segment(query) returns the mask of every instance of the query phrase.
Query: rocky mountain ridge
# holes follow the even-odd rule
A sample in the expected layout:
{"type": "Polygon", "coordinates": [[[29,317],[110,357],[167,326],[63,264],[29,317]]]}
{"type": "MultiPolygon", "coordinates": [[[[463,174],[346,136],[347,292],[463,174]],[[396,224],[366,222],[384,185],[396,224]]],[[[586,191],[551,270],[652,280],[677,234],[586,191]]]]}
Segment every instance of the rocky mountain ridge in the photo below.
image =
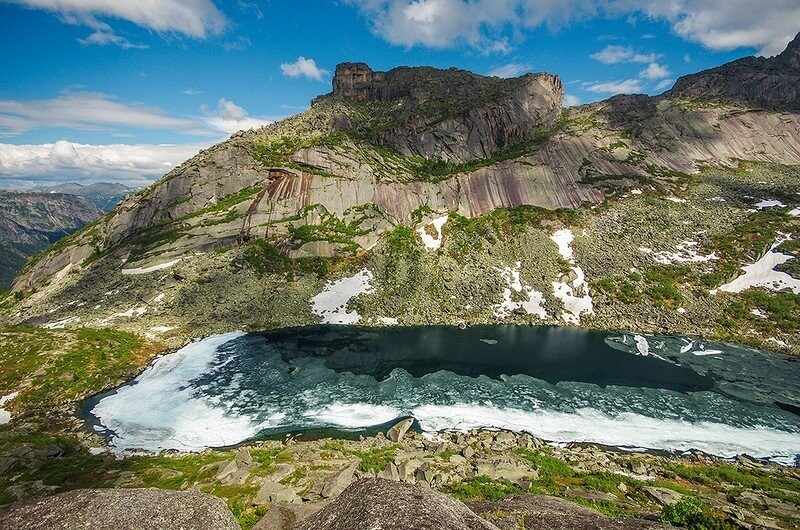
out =
{"type": "Polygon", "coordinates": [[[787,47],[785,51],[773,58],[755,57],[747,57],[700,73],[684,76],[678,79],[673,88],[667,93],[668,97],[688,98],[690,99],[701,98],[723,102],[755,105],[769,109],[796,111],[800,110],[800,33],[787,47]]]}

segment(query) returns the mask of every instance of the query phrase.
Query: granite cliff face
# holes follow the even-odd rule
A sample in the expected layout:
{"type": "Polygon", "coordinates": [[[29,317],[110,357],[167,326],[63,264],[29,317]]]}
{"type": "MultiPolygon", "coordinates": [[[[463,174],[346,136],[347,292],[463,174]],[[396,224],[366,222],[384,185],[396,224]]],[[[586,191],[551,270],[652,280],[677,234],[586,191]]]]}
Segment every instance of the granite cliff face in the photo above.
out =
{"type": "Polygon", "coordinates": [[[431,68],[397,68],[387,72],[374,72],[365,63],[345,63],[337,66],[331,94],[314,100],[317,105],[330,98],[359,103],[368,109],[368,126],[366,131],[363,117],[356,121],[343,120],[342,129],[357,132],[362,130],[364,138],[374,144],[388,146],[404,154],[440,158],[454,163],[489,157],[497,150],[529,140],[550,130],[559,120],[563,99],[563,88],[559,78],[546,73],[532,74],[509,80],[482,76],[453,68],[444,71],[431,68]]]}
{"type": "MultiPolygon", "coordinates": [[[[783,235],[793,234],[797,164],[800,165],[800,114],[791,110],[797,98],[784,80],[792,77],[796,61],[796,41],[778,58],[742,60],[742,64],[767,62],[777,82],[759,94],[775,103],[773,111],[748,98],[724,99],[723,86],[701,80],[722,78],[712,70],[684,79],[664,96],[623,96],[562,111],[559,78],[541,73],[510,80],[484,77],[457,69],[402,68],[376,73],[363,64],[347,63],[337,67],[332,93],[316,98],[310,110],[258,130],[235,133],[229,140],[202,151],[151,186],[127,198],[104,218],[28,266],[13,286],[23,299],[8,318],[13,322],[129,326],[137,330],[171,327],[186,333],[315,323],[321,320],[310,301],[331,280],[350,278],[364,267],[370,295],[343,302],[360,307],[365,322],[452,323],[502,322],[578,324],[666,332],[721,333],[719,325],[730,299],[700,296],[734,276],[783,235]],[[750,249],[751,236],[739,233],[764,212],[781,216],[750,249]],[[642,280],[638,271],[666,265],[684,277],[678,283],[654,272],[642,280]],[[554,243],[555,232],[566,230],[574,237],[574,252],[554,243]],[[721,86],[706,97],[704,89],[690,87],[721,86]],[[581,316],[563,317],[579,304],[581,316]],[[742,249],[722,247],[733,238],[742,249]],[[87,298],[80,310],[68,304],[87,298]]],[[[762,322],[738,330],[789,345],[799,342],[791,330],[761,330],[762,322]]],[[[741,84],[760,77],[747,67],[741,84]]],[[[737,63],[716,70],[738,73],[737,63]]]]}
{"type": "Polygon", "coordinates": [[[800,109],[800,33],[787,47],[783,53],[772,58],[756,57],[746,57],[713,69],[679,78],[672,90],[667,93],[669,97],[712,100],[760,106],[765,108],[796,111],[800,109]]]}

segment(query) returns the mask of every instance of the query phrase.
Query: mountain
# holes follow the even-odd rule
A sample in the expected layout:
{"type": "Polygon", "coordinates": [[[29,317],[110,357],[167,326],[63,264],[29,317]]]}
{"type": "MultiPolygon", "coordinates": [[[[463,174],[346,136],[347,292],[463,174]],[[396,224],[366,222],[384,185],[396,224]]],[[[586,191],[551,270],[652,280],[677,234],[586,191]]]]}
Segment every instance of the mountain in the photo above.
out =
{"type": "Polygon", "coordinates": [[[37,186],[32,190],[47,193],[52,193],[71,194],[85,197],[105,212],[109,211],[122,200],[136,190],[117,182],[101,182],[84,185],[73,182],[47,186],[37,186]]]}
{"type": "Polygon", "coordinates": [[[800,110],[800,35],[799,33],[782,54],[772,58],[756,57],[746,57],[719,67],[679,78],[668,96],[693,99],[698,98],[723,102],[729,102],[760,106],[764,108],[795,111],[800,110]]]}
{"type": "Polygon", "coordinates": [[[8,289],[14,278],[31,256],[43,250],[63,237],[72,233],[102,215],[102,211],[85,198],[66,194],[26,192],[10,192],[0,191],[0,249],[2,250],[0,262],[0,289],[8,289]]]}
{"type": "Polygon", "coordinates": [[[134,193],[92,227],[82,230],[27,267],[13,285],[18,297],[13,323],[111,325],[154,335],[168,329],[181,340],[211,331],[337,322],[370,324],[481,323],[574,324],[607,329],[692,333],[800,351],[797,250],[800,161],[800,119],[792,86],[798,40],[775,59],[746,59],[681,79],[663,96],[632,95],[562,110],[563,90],[559,78],[543,72],[506,80],[457,70],[405,67],[377,73],[361,62],[338,65],[331,93],[315,99],[310,110],[261,129],[240,132],[184,162],[147,189],[134,193]],[[772,261],[766,277],[732,281],[765,255],[772,261]]]}

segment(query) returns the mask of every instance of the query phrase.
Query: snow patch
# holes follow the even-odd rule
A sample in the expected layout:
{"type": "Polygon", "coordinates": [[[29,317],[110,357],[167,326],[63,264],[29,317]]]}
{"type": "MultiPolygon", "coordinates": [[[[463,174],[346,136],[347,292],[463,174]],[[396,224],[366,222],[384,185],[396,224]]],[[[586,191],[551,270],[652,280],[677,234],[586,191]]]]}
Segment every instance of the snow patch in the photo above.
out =
{"type": "Polygon", "coordinates": [[[703,263],[718,259],[714,251],[708,255],[699,254],[697,251],[698,242],[690,240],[686,240],[676,245],[677,252],[663,251],[656,252],[647,247],[640,247],[639,250],[644,253],[652,256],[654,261],[660,264],[666,265],[680,263],[703,263]]]}
{"type": "Polygon", "coordinates": [[[3,425],[9,423],[11,419],[11,413],[3,408],[5,404],[17,397],[18,392],[12,392],[11,394],[5,395],[0,397],[0,425],[3,425]]]}
{"type": "Polygon", "coordinates": [[[759,202],[754,205],[759,210],[767,208],[775,207],[779,207],[784,208],[786,205],[781,202],[777,200],[771,199],[766,199],[759,202]]]}
{"type": "Polygon", "coordinates": [[[427,225],[417,228],[417,231],[421,237],[424,245],[427,250],[437,250],[441,247],[442,241],[442,228],[448,219],[448,214],[434,219],[427,225]],[[436,231],[436,237],[431,236],[426,230],[426,227],[432,225],[436,231]]]}
{"type": "Polygon", "coordinates": [[[800,294],[800,280],[796,279],[784,272],[775,270],[775,267],[793,259],[793,256],[781,253],[774,250],[786,240],[780,237],[764,256],[753,264],[743,267],[744,274],[717,289],[710,291],[715,294],[719,291],[734,293],[739,293],[751,287],[763,287],[776,291],[780,291],[788,288],[796,294],[800,294]]]}
{"type": "Polygon", "coordinates": [[[152,340],[156,338],[157,336],[172,330],[176,328],[173,326],[155,326],[150,328],[145,333],[146,338],[152,340]]]}
{"type": "Polygon", "coordinates": [[[328,281],[323,289],[323,291],[311,299],[312,312],[321,317],[324,324],[355,324],[359,322],[361,317],[356,311],[347,312],[347,306],[350,300],[362,294],[369,293],[373,289],[371,283],[374,277],[372,272],[367,269],[363,269],[353,276],[334,281],[328,281]]]}
{"type": "Polygon", "coordinates": [[[793,209],[788,212],[789,215],[795,217],[800,217],[800,207],[798,207],[793,209]]]}
{"type": "Polygon", "coordinates": [[[773,343],[782,348],[788,348],[788,344],[784,341],[776,338],[775,337],[771,337],[765,340],[768,342],[773,343]]]}
{"type": "Polygon", "coordinates": [[[139,275],[162,270],[169,268],[181,261],[181,257],[172,261],[167,262],[155,265],[149,267],[126,269],[122,269],[121,272],[124,275],[139,275]]]}
{"type": "Polygon", "coordinates": [[[575,260],[571,244],[574,239],[574,235],[570,229],[562,229],[552,234],[551,239],[556,243],[561,256],[568,261],[575,278],[572,282],[552,282],[554,295],[561,300],[566,311],[561,316],[566,323],[580,324],[580,315],[585,314],[593,314],[593,303],[582,267],[578,266],[575,260]]]}
{"type": "Polygon", "coordinates": [[[383,325],[390,326],[395,326],[399,324],[399,322],[397,318],[389,317],[380,317],[379,319],[378,317],[378,322],[383,325]]]}
{"type": "Polygon", "coordinates": [[[69,325],[77,323],[81,321],[80,317],[72,316],[58,321],[46,323],[42,325],[43,328],[50,329],[63,329],[69,325]]]}
{"type": "Polygon", "coordinates": [[[666,200],[676,203],[685,203],[689,202],[685,199],[673,196],[669,196],[671,197],[666,197],[666,200]]]}
{"type": "Polygon", "coordinates": [[[506,318],[512,314],[516,309],[522,309],[528,314],[532,314],[536,315],[541,319],[546,319],[548,316],[544,306],[544,294],[527,285],[523,285],[520,276],[521,262],[517,261],[514,268],[506,267],[499,267],[495,268],[507,284],[503,291],[503,300],[498,304],[492,306],[493,311],[495,316],[499,318],[506,318]],[[517,302],[512,299],[512,291],[523,295],[524,300],[517,302]]]}

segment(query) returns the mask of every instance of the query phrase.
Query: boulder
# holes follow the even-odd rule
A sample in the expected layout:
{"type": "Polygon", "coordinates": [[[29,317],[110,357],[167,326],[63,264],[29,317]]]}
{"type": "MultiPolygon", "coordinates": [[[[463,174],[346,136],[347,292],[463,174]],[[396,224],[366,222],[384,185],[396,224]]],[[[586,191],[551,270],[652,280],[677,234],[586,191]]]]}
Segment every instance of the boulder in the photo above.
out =
{"type": "Polygon", "coordinates": [[[324,498],[334,498],[340,495],[355,479],[355,473],[357,468],[357,464],[353,464],[348,467],[339,471],[325,479],[322,484],[322,488],[319,494],[324,498]]]}
{"type": "Polygon", "coordinates": [[[253,527],[253,530],[289,530],[296,524],[312,516],[326,505],[322,503],[314,503],[292,504],[279,503],[272,506],[265,516],[253,527]]]}
{"type": "Polygon", "coordinates": [[[521,528],[529,530],[663,530],[667,528],[659,523],[640,519],[611,519],[594,510],[555,497],[527,494],[509,495],[497,502],[468,502],[466,506],[502,530],[517,530],[521,528]]]}
{"type": "Polygon", "coordinates": [[[252,503],[257,506],[266,504],[283,503],[297,503],[302,502],[293,488],[279,483],[272,480],[267,479],[262,485],[252,503]]]}
{"type": "Polygon", "coordinates": [[[90,489],[76,490],[40,499],[13,504],[0,512],[0,528],[21,530],[36,529],[147,530],[233,530],[241,528],[223,501],[211,495],[189,491],[171,491],[152,488],[148,489],[90,489]]]}
{"type": "Polygon", "coordinates": [[[399,422],[392,427],[387,431],[386,437],[390,440],[395,443],[399,443],[403,438],[406,433],[412,425],[414,420],[413,418],[408,418],[399,422]]]}
{"type": "Polygon", "coordinates": [[[376,478],[361,480],[351,485],[333,502],[313,517],[313,521],[302,521],[294,526],[292,530],[363,530],[385,528],[429,530],[497,530],[496,526],[479,518],[462,503],[446,495],[412,485],[376,478]]]}
{"type": "Polygon", "coordinates": [[[642,488],[649,499],[658,504],[663,506],[665,505],[676,504],[685,496],[675,491],[667,488],[651,486],[642,488]]]}

